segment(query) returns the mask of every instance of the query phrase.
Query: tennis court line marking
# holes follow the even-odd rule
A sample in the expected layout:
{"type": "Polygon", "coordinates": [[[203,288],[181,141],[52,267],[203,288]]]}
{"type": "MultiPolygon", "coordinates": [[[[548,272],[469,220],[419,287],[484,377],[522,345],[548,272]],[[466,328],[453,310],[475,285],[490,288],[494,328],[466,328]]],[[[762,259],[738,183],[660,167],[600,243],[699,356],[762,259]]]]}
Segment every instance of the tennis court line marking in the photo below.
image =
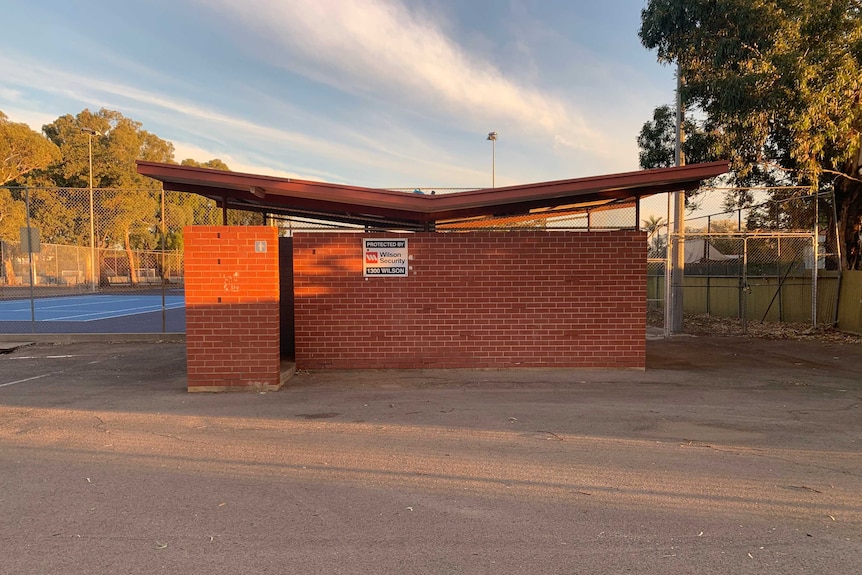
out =
{"type": "Polygon", "coordinates": [[[0,384],[0,388],[17,384],[46,377],[57,374],[62,372],[53,372],[19,380],[0,384]]]}
{"type": "MultiPolygon", "coordinates": [[[[55,310],[65,308],[84,308],[96,306],[104,307],[106,303],[110,307],[121,310],[126,309],[124,306],[137,304],[139,302],[148,302],[160,296],[77,296],[77,298],[73,297],[51,298],[40,298],[37,302],[37,309],[41,311],[55,310]],[[86,298],[83,302],[81,298],[86,298]]],[[[171,298],[176,298],[180,296],[166,296],[166,301],[171,298]]],[[[30,309],[28,305],[19,309],[30,309]]],[[[154,303],[146,305],[160,305],[154,303]]],[[[137,309],[133,307],[130,309],[137,309]]]]}
{"type": "MultiPolygon", "coordinates": [[[[161,306],[156,307],[155,304],[133,308],[124,308],[112,311],[86,312],[73,315],[68,315],[38,321],[78,321],[85,322],[119,318],[120,317],[138,315],[149,313],[153,313],[163,310],[161,306]]],[[[184,303],[167,305],[163,308],[166,310],[180,309],[186,306],[184,303]]]]}
{"type": "MultiPolygon", "coordinates": [[[[62,322],[73,321],[87,322],[114,319],[122,317],[157,312],[163,310],[185,309],[184,296],[171,295],[166,297],[163,305],[158,302],[158,296],[138,295],[121,297],[115,296],[91,296],[71,296],[37,299],[35,311],[38,321],[58,321],[62,322]],[[100,309],[87,309],[97,305],[100,309]],[[88,301],[80,301],[84,297],[88,301]],[[63,308],[73,308],[68,311],[63,308]]],[[[0,301],[0,321],[29,321],[30,307],[5,307],[0,301]],[[21,316],[20,319],[13,319],[16,315],[26,313],[28,317],[21,316]],[[5,318],[5,314],[11,314],[12,318],[5,318]]],[[[12,303],[26,303],[25,300],[16,300],[12,303]]]]}

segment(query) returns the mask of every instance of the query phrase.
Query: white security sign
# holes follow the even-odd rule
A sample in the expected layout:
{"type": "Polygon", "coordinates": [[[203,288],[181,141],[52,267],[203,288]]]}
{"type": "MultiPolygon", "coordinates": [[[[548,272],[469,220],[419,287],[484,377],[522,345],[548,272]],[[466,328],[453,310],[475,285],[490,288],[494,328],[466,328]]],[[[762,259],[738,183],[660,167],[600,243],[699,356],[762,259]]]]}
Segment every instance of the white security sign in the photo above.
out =
{"type": "Polygon", "coordinates": [[[391,276],[404,277],[408,276],[408,239],[363,239],[363,276],[368,277],[391,276]]]}

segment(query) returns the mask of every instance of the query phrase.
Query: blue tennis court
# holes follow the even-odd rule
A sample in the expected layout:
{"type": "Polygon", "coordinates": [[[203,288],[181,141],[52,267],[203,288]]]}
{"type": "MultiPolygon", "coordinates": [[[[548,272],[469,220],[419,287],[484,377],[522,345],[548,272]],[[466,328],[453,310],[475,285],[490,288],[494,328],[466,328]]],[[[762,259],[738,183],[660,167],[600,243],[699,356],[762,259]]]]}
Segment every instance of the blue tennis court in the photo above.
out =
{"type": "Polygon", "coordinates": [[[138,333],[185,332],[185,304],[183,295],[169,295],[136,293],[132,294],[101,294],[47,297],[28,299],[0,300],[0,333],[138,333]]]}
{"type": "MultiPolygon", "coordinates": [[[[131,295],[127,296],[107,295],[93,295],[91,296],[79,296],[40,298],[33,300],[35,309],[35,317],[37,321],[92,321],[162,311],[162,295],[131,295]]],[[[0,301],[0,321],[31,321],[33,311],[30,300],[13,300],[11,301],[0,301]]],[[[184,296],[165,296],[165,309],[178,309],[184,307],[184,296]]]]}

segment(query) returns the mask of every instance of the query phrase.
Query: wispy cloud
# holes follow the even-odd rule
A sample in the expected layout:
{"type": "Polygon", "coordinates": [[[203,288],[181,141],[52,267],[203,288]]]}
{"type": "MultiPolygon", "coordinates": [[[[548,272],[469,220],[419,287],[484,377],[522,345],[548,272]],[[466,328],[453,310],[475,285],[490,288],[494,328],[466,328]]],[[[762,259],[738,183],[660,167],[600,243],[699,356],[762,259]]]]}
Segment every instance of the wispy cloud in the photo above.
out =
{"type": "MultiPolygon", "coordinates": [[[[246,147],[296,149],[330,159],[378,167],[396,174],[402,172],[404,160],[409,159],[393,146],[361,133],[348,133],[342,141],[322,137],[316,138],[304,133],[286,130],[227,115],[211,109],[123,84],[63,71],[18,58],[12,59],[0,55],[0,68],[4,69],[7,81],[23,87],[58,94],[97,107],[123,110],[128,115],[137,112],[211,141],[215,148],[224,150],[230,147],[232,142],[243,141],[246,147]]],[[[268,173],[278,172],[308,179],[323,179],[338,180],[339,176],[313,169],[301,176],[272,166],[265,168],[265,161],[253,162],[237,157],[233,165],[240,169],[243,165],[268,173]]],[[[415,165],[426,166],[428,173],[443,170],[458,172],[475,180],[477,174],[471,170],[455,168],[440,161],[409,158],[415,165]]],[[[57,118],[21,109],[9,116],[18,121],[28,121],[35,130],[57,118]]],[[[195,146],[195,151],[206,159],[216,156],[226,156],[224,152],[205,153],[204,147],[195,146]]],[[[349,131],[340,126],[342,134],[349,131]]]]}
{"type": "Polygon", "coordinates": [[[483,30],[473,30],[476,7],[462,5],[459,0],[426,1],[388,0],[178,0],[173,27],[129,22],[129,41],[116,35],[88,35],[74,42],[74,59],[67,46],[0,43],[0,106],[13,120],[29,122],[36,130],[61,114],[106,107],[143,123],[144,128],[175,143],[177,160],[222,158],[235,170],[375,186],[456,187],[490,185],[493,150],[484,135],[492,129],[501,133],[496,146],[496,183],[502,185],[634,169],[636,161],[635,133],[652,108],[639,105],[652,99],[642,83],[632,82],[629,69],[620,69],[601,46],[583,44],[577,35],[568,35],[571,22],[583,18],[580,9],[544,9],[516,0],[495,4],[483,30]],[[571,21],[551,20],[548,14],[566,14],[571,21]],[[164,52],[145,49],[153,45],[163,46],[164,52]]]}
{"type": "Polygon", "coordinates": [[[507,124],[521,132],[567,144],[575,149],[601,153],[603,137],[590,127],[579,111],[569,103],[506,76],[488,61],[468,53],[443,31],[433,18],[425,14],[409,10],[400,2],[373,0],[358,2],[341,2],[337,0],[249,0],[239,3],[228,0],[201,0],[202,5],[246,29],[241,34],[245,48],[256,46],[259,58],[350,93],[372,97],[391,106],[434,112],[437,117],[448,116],[453,123],[468,122],[478,129],[492,125],[507,124]]]}
{"type": "MultiPolygon", "coordinates": [[[[288,178],[294,178],[306,180],[320,180],[318,176],[272,168],[271,165],[249,162],[246,158],[227,153],[221,153],[218,157],[230,167],[231,171],[255,174],[260,174],[288,178]]],[[[187,159],[194,159],[204,162],[214,158],[211,151],[195,144],[181,141],[174,141],[175,155],[178,162],[187,159]]]]}

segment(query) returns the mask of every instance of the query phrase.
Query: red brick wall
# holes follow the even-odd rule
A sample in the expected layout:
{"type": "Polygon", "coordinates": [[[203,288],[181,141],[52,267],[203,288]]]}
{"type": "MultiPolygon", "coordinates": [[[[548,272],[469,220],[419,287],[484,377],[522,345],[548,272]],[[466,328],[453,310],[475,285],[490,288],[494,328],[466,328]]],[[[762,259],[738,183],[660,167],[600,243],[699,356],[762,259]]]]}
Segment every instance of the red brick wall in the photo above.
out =
{"type": "Polygon", "coordinates": [[[276,228],[255,226],[231,227],[215,226],[185,227],[185,282],[188,391],[213,391],[259,389],[277,389],[280,382],[278,241],[276,228]],[[266,252],[256,251],[256,242],[266,242],[266,252]]]}
{"type": "Polygon", "coordinates": [[[502,232],[393,234],[303,233],[294,234],[296,368],[445,368],[468,367],[645,367],[646,239],[642,232],[523,232],[502,232]],[[407,237],[411,265],[408,277],[362,277],[362,238],[407,237]]]}

